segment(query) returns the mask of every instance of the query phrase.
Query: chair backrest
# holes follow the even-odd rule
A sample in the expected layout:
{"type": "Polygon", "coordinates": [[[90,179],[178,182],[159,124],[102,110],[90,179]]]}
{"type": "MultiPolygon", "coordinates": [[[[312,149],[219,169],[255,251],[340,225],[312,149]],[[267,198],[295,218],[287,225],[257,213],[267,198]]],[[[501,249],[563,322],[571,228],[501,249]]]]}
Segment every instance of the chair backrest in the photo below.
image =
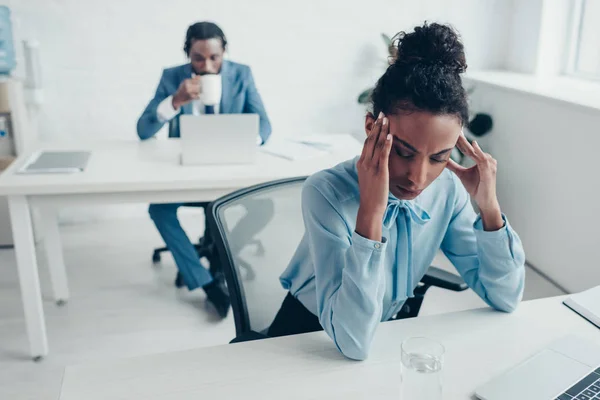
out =
{"type": "Polygon", "coordinates": [[[235,192],[213,202],[209,208],[208,223],[219,256],[230,294],[236,327],[236,336],[240,336],[252,332],[264,333],[273,320],[287,292],[280,286],[279,277],[290,261],[304,233],[304,227],[301,210],[301,190],[306,177],[300,177],[265,183],[235,192]]]}

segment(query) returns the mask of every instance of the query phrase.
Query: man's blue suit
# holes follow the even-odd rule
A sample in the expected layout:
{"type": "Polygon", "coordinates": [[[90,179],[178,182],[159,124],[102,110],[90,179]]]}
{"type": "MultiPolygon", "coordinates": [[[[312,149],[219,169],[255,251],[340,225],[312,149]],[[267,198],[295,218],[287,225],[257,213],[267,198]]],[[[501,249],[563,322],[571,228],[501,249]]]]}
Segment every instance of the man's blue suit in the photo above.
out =
{"type": "MultiPolygon", "coordinates": [[[[221,68],[222,84],[222,95],[219,113],[224,114],[239,114],[246,113],[259,115],[260,121],[260,136],[265,144],[271,133],[271,126],[259,93],[255,85],[251,70],[248,66],[224,60],[221,68]]],[[[190,63],[164,70],[154,97],[149,103],[137,123],[137,130],[139,137],[143,140],[153,137],[162,127],[165,122],[158,119],[157,108],[162,101],[177,91],[181,82],[192,77],[192,68],[190,63]]],[[[169,127],[169,137],[180,137],[178,117],[175,117],[169,127]]],[[[192,104],[189,103],[181,107],[181,114],[192,114],[192,104]]]]}
{"type": "MultiPolygon", "coordinates": [[[[185,204],[179,203],[173,204],[150,204],[149,213],[164,241],[171,252],[188,288],[192,290],[212,282],[212,276],[200,263],[197,253],[178,220],[177,215],[178,208],[185,204]]],[[[258,114],[260,119],[260,135],[262,143],[266,142],[271,133],[271,126],[253,78],[250,68],[244,65],[228,61],[223,61],[220,73],[222,77],[222,95],[219,110],[219,114],[234,114],[249,113],[258,114]]],[[[137,132],[142,141],[151,138],[161,129],[166,122],[158,119],[157,108],[162,101],[176,92],[183,80],[193,77],[191,63],[164,70],[154,97],[148,104],[137,123],[137,132]]],[[[186,114],[192,114],[192,103],[182,105],[180,113],[169,122],[169,137],[179,137],[179,114],[186,114]]]]}

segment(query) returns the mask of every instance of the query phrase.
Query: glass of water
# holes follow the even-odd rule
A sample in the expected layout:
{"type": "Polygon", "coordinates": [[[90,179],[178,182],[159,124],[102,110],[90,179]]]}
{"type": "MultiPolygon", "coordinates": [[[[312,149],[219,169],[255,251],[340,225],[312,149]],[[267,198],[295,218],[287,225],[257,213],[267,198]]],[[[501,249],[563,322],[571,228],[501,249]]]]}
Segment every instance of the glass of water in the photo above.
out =
{"type": "Polygon", "coordinates": [[[442,400],[442,374],[443,358],[445,350],[443,345],[431,339],[423,337],[415,337],[404,340],[401,345],[401,355],[402,365],[401,378],[402,384],[401,388],[402,400],[442,400]]]}

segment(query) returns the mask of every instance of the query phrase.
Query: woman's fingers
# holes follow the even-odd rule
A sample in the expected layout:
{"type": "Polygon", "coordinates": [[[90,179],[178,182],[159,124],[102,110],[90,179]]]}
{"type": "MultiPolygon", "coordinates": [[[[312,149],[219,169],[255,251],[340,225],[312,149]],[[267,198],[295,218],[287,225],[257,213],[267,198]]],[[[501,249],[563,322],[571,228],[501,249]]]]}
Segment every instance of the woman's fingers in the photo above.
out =
{"type": "Polygon", "coordinates": [[[484,158],[488,156],[488,154],[484,152],[476,141],[472,141],[472,146],[476,155],[481,158],[484,158]]]}
{"type": "Polygon", "coordinates": [[[363,149],[360,159],[361,162],[369,162],[372,158],[374,149],[375,141],[381,129],[382,122],[384,114],[380,113],[378,118],[374,122],[372,127],[367,137],[364,142],[363,149]]]}
{"type": "Polygon", "coordinates": [[[468,141],[462,132],[459,137],[456,145],[462,153],[468,156],[474,160],[474,161],[478,161],[479,158],[480,160],[480,156],[476,154],[475,150],[471,144],[468,141]]]}
{"type": "Polygon", "coordinates": [[[466,171],[468,168],[465,167],[460,165],[453,160],[451,159],[449,159],[447,165],[446,163],[446,168],[458,175],[459,174],[462,172],[466,171]]]}
{"type": "Polygon", "coordinates": [[[492,172],[492,174],[495,174],[497,169],[497,160],[493,156],[489,154],[484,152],[476,141],[473,141],[473,146],[476,153],[480,158],[480,162],[477,162],[479,166],[487,170],[492,172]]]}
{"type": "Polygon", "coordinates": [[[384,118],[381,131],[378,143],[376,147],[376,155],[378,163],[379,168],[383,167],[387,168],[389,157],[390,152],[392,147],[392,136],[389,129],[389,121],[386,116],[384,118]]]}
{"type": "Polygon", "coordinates": [[[380,143],[381,136],[387,122],[387,118],[386,118],[381,111],[379,115],[377,122],[376,120],[377,126],[373,130],[377,130],[370,135],[373,137],[371,159],[377,166],[378,160],[376,156],[377,150],[380,143]]]}

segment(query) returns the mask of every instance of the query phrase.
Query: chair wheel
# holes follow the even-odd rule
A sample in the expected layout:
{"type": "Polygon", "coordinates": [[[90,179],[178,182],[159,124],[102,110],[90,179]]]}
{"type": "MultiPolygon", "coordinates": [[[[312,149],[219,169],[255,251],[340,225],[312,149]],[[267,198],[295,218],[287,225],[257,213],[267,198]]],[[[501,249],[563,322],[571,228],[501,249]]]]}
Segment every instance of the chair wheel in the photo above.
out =
{"type": "Polygon", "coordinates": [[[176,288],[181,288],[185,286],[186,285],[182,275],[179,271],[176,276],[175,285],[176,288]]]}
{"type": "Polygon", "coordinates": [[[152,262],[155,263],[155,264],[160,262],[161,261],[161,257],[160,253],[154,252],[152,258],[152,262]]]}
{"type": "Polygon", "coordinates": [[[42,356],[35,356],[31,359],[33,359],[33,361],[37,363],[42,361],[44,357],[42,356]]]}

